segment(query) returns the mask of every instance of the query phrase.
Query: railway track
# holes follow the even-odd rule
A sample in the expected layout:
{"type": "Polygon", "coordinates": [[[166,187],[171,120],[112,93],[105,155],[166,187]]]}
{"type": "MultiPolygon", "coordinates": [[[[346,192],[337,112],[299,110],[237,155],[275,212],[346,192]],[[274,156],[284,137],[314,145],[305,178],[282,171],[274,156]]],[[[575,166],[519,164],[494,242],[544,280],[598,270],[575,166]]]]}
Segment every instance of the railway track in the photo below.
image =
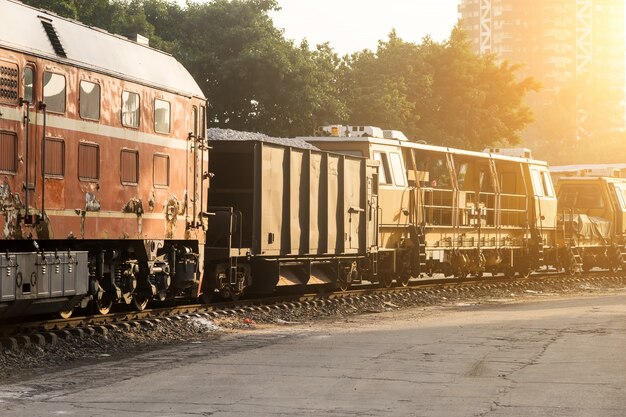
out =
{"type": "Polygon", "coordinates": [[[462,280],[447,278],[433,278],[413,280],[405,287],[380,288],[374,285],[366,285],[345,292],[314,293],[302,295],[286,295],[268,298],[244,300],[207,305],[198,304],[161,307],[149,309],[139,312],[116,312],[106,315],[89,315],[65,319],[42,319],[34,321],[4,324],[0,325],[0,348],[18,350],[23,347],[33,345],[43,346],[56,344],[59,339],[68,339],[92,336],[96,334],[105,335],[112,331],[123,331],[142,327],[155,328],[165,321],[187,320],[195,317],[199,318],[214,319],[222,317],[245,317],[246,315],[267,313],[273,310],[282,310],[349,305],[356,305],[364,301],[378,301],[392,305],[400,304],[411,297],[420,296],[435,300],[443,301],[452,298],[487,292],[495,292],[499,290],[541,292],[542,288],[558,285],[574,286],[586,283],[593,284],[603,283],[617,286],[626,285],[626,276],[622,271],[615,273],[604,271],[596,271],[574,276],[550,273],[538,274],[513,280],[500,276],[473,277],[462,280]]]}

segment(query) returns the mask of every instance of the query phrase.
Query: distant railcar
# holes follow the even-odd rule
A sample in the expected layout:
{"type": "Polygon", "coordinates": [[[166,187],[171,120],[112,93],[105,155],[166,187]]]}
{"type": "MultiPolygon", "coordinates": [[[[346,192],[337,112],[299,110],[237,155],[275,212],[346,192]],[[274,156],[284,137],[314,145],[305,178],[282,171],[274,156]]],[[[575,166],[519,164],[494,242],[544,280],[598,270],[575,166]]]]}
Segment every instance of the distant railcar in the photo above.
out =
{"type": "Polygon", "coordinates": [[[626,179],[615,177],[564,177],[560,178],[557,187],[559,213],[558,217],[557,244],[564,266],[572,273],[597,267],[616,270],[622,267],[626,261],[626,179]]]}
{"type": "Polygon", "coordinates": [[[84,306],[91,301],[98,311],[106,313],[114,302],[126,302],[141,310],[149,299],[196,293],[201,277],[204,231],[202,216],[206,185],[207,156],[204,145],[205,97],[192,77],[173,57],[144,45],[10,0],[2,0],[0,18],[0,274],[0,317],[56,311],[69,315],[75,306],[84,306]]]}

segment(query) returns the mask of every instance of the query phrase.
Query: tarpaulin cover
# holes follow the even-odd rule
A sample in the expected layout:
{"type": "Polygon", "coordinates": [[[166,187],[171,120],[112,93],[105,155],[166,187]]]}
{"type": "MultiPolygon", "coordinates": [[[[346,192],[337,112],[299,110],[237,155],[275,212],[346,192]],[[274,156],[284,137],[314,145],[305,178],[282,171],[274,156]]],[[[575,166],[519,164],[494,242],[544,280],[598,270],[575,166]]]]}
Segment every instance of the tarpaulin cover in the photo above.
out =
{"type": "Polygon", "coordinates": [[[600,217],[581,214],[577,214],[571,215],[567,214],[564,219],[566,223],[568,232],[573,232],[577,234],[579,238],[594,240],[596,239],[601,240],[610,238],[611,225],[611,221],[605,219],[600,217]]]}

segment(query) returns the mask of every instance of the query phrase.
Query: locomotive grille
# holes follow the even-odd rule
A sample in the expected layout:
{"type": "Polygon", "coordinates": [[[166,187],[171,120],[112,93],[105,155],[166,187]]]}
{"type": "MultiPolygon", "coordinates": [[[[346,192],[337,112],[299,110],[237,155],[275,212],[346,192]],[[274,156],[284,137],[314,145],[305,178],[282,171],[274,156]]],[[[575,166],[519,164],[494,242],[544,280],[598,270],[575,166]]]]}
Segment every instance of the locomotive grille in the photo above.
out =
{"type": "Polygon", "coordinates": [[[11,104],[16,104],[18,99],[18,90],[19,82],[18,73],[19,75],[17,64],[4,63],[0,63],[0,102],[11,104]]]}
{"type": "Polygon", "coordinates": [[[54,50],[57,55],[65,58],[67,57],[66,53],[55,29],[51,22],[41,20],[42,24],[47,35],[52,45],[54,50]]]}

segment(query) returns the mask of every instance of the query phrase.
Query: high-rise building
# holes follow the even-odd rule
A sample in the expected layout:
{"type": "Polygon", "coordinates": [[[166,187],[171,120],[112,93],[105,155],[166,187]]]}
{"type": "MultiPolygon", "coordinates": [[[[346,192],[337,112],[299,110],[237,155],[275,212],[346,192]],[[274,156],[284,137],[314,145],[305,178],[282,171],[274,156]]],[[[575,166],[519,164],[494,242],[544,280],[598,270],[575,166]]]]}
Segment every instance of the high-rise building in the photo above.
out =
{"type": "Polygon", "coordinates": [[[605,112],[602,108],[610,97],[610,103],[617,102],[617,117],[611,118],[611,125],[603,128],[624,129],[625,53],[624,20],[625,0],[460,0],[459,13],[476,53],[491,53],[510,62],[523,64],[520,73],[532,76],[542,84],[542,93],[536,96],[532,105],[542,102],[571,85],[576,91],[578,129],[577,136],[584,137],[589,125],[582,122],[594,118],[594,113],[605,112]],[[587,91],[581,86],[588,86],[587,91]]]}

